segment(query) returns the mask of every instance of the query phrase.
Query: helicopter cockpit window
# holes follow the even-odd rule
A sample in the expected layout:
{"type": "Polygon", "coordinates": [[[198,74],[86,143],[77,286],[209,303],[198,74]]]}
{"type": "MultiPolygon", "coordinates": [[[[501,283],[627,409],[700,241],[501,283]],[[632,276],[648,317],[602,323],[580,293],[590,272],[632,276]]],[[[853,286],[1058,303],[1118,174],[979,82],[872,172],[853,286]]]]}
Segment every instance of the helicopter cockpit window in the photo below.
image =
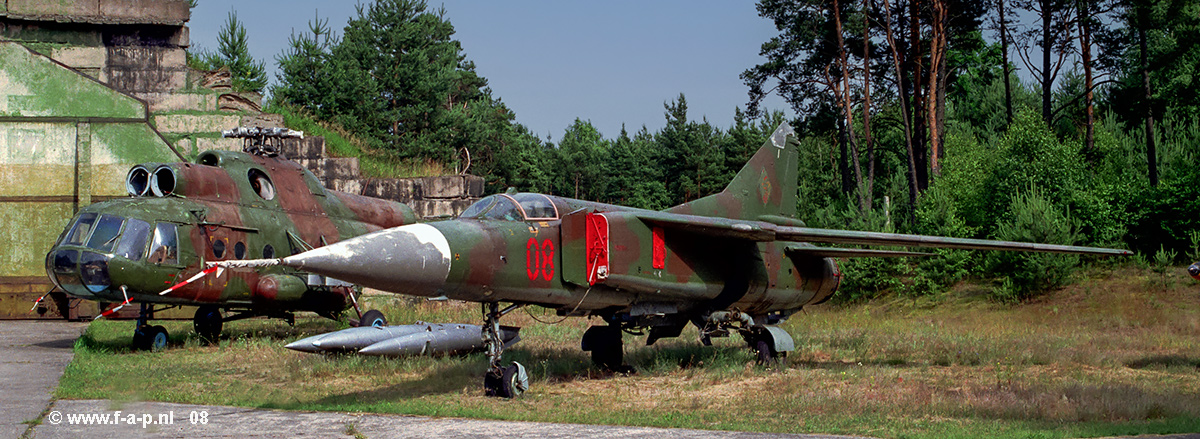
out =
{"type": "Polygon", "coordinates": [[[160,264],[178,264],[177,241],[177,232],[175,224],[163,223],[158,223],[155,228],[148,262],[160,264]]]}
{"type": "Polygon", "coordinates": [[[260,197],[266,200],[272,200],[275,196],[276,193],[275,188],[269,177],[266,173],[258,169],[251,169],[248,174],[248,178],[252,188],[260,197]]]}
{"type": "Polygon", "coordinates": [[[86,213],[80,215],[65,237],[62,243],[69,245],[82,245],[92,230],[92,227],[97,215],[93,213],[86,213]]]}
{"type": "Polygon", "coordinates": [[[524,193],[520,193],[513,196],[524,212],[526,216],[526,220],[552,220],[558,218],[557,208],[549,198],[542,194],[524,193]]]}
{"type": "Polygon", "coordinates": [[[124,222],[124,218],[118,216],[108,215],[102,215],[95,224],[93,228],[94,230],[87,242],[87,247],[105,252],[111,251],[116,244],[119,233],[124,222]]]}
{"type": "Polygon", "coordinates": [[[128,220],[119,242],[115,250],[115,254],[133,261],[139,261],[143,256],[145,251],[148,234],[151,228],[150,224],[144,221],[132,218],[128,220]]]}
{"type": "Polygon", "coordinates": [[[461,213],[459,217],[462,218],[476,218],[481,217],[483,213],[487,211],[496,201],[498,197],[497,195],[493,195],[484,198],[474,203],[461,213]]]}

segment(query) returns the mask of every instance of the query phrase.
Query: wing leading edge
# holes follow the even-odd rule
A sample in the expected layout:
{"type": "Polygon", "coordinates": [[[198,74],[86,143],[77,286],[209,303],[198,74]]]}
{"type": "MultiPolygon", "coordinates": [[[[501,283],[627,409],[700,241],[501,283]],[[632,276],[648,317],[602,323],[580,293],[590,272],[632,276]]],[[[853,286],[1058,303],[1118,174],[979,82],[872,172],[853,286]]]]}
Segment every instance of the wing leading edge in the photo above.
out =
{"type": "MultiPolygon", "coordinates": [[[[668,229],[679,230],[719,237],[745,239],[762,242],[779,241],[877,246],[894,246],[986,250],[1026,251],[1117,256],[1133,255],[1127,250],[1092,247],[947,237],[826,229],[779,225],[768,222],[656,212],[638,213],[642,221],[668,229]]],[[[855,252],[848,249],[844,251],[835,250],[826,252],[831,256],[837,255],[861,257],[882,256],[909,256],[892,252],[855,252]]],[[[814,253],[828,248],[805,249],[803,251],[814,253]]]]}

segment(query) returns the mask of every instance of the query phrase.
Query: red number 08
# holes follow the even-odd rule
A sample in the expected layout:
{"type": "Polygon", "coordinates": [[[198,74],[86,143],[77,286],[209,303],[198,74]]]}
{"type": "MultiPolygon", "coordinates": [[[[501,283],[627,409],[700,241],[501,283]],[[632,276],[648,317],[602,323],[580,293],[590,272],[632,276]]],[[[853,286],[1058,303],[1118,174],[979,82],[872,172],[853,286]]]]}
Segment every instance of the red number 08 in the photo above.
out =
{"type": "Polygon", "coordinates": [[[550,281],[553,277],[555,269],[554,264],[554,243],[549,239],[543,240],[540,246],[535,238],[530,238],[527,244],[527,276],[529,280],[536,280],[539,276],[546,281],[550,281]]]}

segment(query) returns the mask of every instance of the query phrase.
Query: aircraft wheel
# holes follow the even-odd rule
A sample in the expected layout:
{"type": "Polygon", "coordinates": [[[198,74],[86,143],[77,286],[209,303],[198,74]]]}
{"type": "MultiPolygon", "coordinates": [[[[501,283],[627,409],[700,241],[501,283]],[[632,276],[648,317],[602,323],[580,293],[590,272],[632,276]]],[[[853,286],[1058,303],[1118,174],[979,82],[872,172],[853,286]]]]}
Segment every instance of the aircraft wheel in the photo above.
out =
{"type": "Polygon", "coordinates": [[[154,326],[149,328],[146,334],[146,338],[149,340],[148,345],[148,349],[153,352],[157,352],[166,348],[169,340],[169,336],[167,330],[161,326],[154,326]]]}
{"type": "Polygon", "coordinates": [[[196,333],[207,343],[216,343],[220,336],[223,325],[223,317],[219,308],[215,306],[208,305],[199,307],[194,317],[194,328],[196,333]]]}
{"type": "Polygon", "coordinates": [[[500,383],[499,396],[506,398],[516,398],[525,392],[529,387],[527,374],[523,366],[513,361],[513,364],[504,369],[500,383]]]}
{"type": "Polygon", "coordinates": [[[387,322],[385,316],[379,310],[370,310],[364,313],[363,313],[358,325],[360,327],[366,327],[370,326],[381,327],[387,326],[387,322]]]}
{"type": "Polygon", "coordinates": [[[609,344],[592,350],[592,359],[594,364],[602,370],[615,372],[620,371],[623,361],[623,350],[621,344],[609,344]]]}
{"type": "Polygon", "coordinates": [[[149,332],[151,328],[147,326],[143,326],[141,327],[135,328],[132,341],[132,348],[135,350],[150,350],[150,341],[149,332]]]}
{"type": "Polygon", "coordinates": [[[759,338],[754,344],[754,348],[757,354],[757,364],[762,365],[767,365],[767,366],[775,364],[778,360],[778,355],[769,340],[759,338]]]}

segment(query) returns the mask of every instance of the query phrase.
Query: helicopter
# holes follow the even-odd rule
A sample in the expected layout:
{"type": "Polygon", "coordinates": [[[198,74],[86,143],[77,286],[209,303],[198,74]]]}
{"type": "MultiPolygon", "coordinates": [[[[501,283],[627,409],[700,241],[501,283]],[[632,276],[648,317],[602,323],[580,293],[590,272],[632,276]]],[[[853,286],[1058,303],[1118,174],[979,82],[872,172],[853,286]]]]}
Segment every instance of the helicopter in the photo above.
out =
{"type": "Polygon", "coordinates": [[[129,197],[88,205],[76,214],[45,258],[47,275],[58,289],[75,298],[121,304],[101,314],[109,317],[123,306],[136,302],[140,307],[132,345],[137,349],[164,349],[170,337],[164,327],[147,324],[156,309],[195,305],[194,329],[205,341],[216,341],[225,322],[260,316],[282,318],[293,324],[295,311],[310,311],[335,320],[352,306],[364,326],[386,326],[386,319],[377,309],[362,313],[357,302],[358,288],[339,280],[285,267],[222,270],[213,277],[213,270],[204,271],[207,262],[242,259],[284,257],[371,232],[417,223],[417,214],[405,204],[326,189],[311,171],[279,154],[283,140],[303,137],[303,132],[280,128],[242,127],[222,132],[223,137],[243,138],[243,151],[210,150],[199,154],[194,163],[144,163],[132,167],[125,178],[129,197]]]}

